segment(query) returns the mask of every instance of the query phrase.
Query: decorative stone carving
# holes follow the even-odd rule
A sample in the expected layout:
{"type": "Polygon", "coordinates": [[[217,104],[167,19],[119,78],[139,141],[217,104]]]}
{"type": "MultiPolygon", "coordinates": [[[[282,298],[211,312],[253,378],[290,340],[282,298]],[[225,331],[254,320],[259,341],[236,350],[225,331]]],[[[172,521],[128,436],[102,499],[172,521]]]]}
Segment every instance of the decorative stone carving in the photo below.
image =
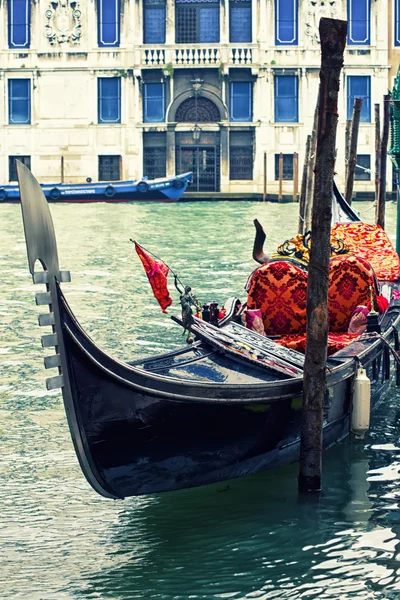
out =
{"type": "Polygon", "coordinates": [[[319,44],[319,22],[321,17],[332,18],[338,18],[337,1],[335,0],[309,0],[308,3],[306,21],[306,35],[310,37],[312,44],[319,44]]]}
{"type": "Polygon", "coordinates": [[[79,3],[75,1],[65,0],[50,2],[48,9],[45,12],[45,17],[47,21],[45,25],[45,34],[51,45],[60,44],[67,42],[74,44],[79,44],[81,33],[81,11],[79,7],[79,3]]]}

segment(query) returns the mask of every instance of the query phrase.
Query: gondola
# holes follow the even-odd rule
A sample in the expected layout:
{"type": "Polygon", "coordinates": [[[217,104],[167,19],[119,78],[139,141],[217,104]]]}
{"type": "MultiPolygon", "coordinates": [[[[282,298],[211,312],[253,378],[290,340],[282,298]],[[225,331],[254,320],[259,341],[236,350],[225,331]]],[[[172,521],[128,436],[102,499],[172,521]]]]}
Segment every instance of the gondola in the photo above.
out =
{"type": "MultiPolygon", "coordinates": [[[[19,162],[17,166],[29,267],[34,283],[46,285],[46,290],[36,294],[36,303],[49,309],[39,316],[39,324],[50,329],[42,338],[43,348],[55,348],[55,352],[44,359],[45,369],[57,369],[56,374],[46,380],[48,390],[61,388],[70,431],[81,468],[91,486],[100,494],[111,499],[162,492],[219,482],[281,466],[297,460],[299,455],[304,353],[280,343],[283,336],[263,335],[243,326],[240,319],[240,303],[235,297],[225,303],[225,313],[210,321],[193,314],[189,328],[194,342],[174,351],[126,362],[115,359],[99,347],[85,332],[73,314],[60,285],[70,281],[70,273],[59,269],[55,234],[48,204],[40,187],[31,172],[19,162]]],[[[349,434],[353,384],[358,365],[363,364],[371,381],[372,405],[388,386],[395,362],[391,356],[397,351],[400,320],[399,283],[395,280],[379,284],[379,292],[387,297],[390,306],[378,317],[372,306],[370,313],[375,316],[373,330],[353,338],[330,355],[327,362],[327,385],[324,410],[323,444],[326,449],[349,434]]],[[[286,243],[281,256],[257,267],[249,285],[249,300],[257,280],[270,265],[284,264],[297,269],[296,257],[286,243]]],[[[337,208],[341,215],[339,227],[353,226],[357,217],[340,196],[337,208]]],[[[399,263],[392,256],[392,279],[399,278],[399,263]]],[[[302,282],[306,281],[306,267],[302,268],[302,282]]],[[[333,260],[339,264],[341,257],[339,253],[333,260]]],[[[368,284],[371,297],[373,282],[368,284]]]]}
{"type": "MultiPolygon", "coordinates": [[[[85,203],[94,202],[105,202],[114,203],[138,201],[150,201],[173,202],[178,201],[186,190],[192,179],[192,172],[179,175],[150,180],[147,176],[139,180],[125,181],[117,181],[94,183],[89,181],[81,184],[41,184],[42,191],[49,202],[85,203]]],[[[20,193],[18,185],[0,185],[0,202],[9,203],[20,202],[20,193]]]]}

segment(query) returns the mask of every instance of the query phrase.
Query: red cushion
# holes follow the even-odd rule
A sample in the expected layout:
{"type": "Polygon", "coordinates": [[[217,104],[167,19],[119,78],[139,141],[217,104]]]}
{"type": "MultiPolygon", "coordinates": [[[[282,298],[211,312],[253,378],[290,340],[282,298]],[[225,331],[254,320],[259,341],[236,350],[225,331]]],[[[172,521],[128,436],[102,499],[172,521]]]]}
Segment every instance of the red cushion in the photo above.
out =
{"type": "Polygon", "coordinates": [[[329,290],[328,289],[329,330],[332,332],[347,332],[351,317],[356,307],[360,305],[366,305],[371,298],[371,287],[375,298],[377,294],[373,270],[370,264],[365,260],[357,256],[351,255],[341,255],[332,259],[330,263],[329,290]]]}
{"type": "Polygon", "coordinates": [[[275,335],[289,333],[304,333],[306,324],[306,304],[307,274],[306,270],[286,260],[275,260],[261,266],[253,275],[250,284],[247,304],[248,308],[253,309],[259,308],[262,312],[264,327],[266,335],[275,335]]]}
{"type": "MultiPolygon", "coordinates": [[[[347,346],[359,336],[358,334],[336,333],[328,333],[328,354],[329,356],[347,346]]],[[[296,350],[305,354],[306,344],[306,334],[300,335],[289,335],[283,336],[276,342],[285,347],[296,350]]]]}
{"type": "MultiPolygon", "coordinates": [[[[306,314],[307,272],[305,268],[286,260],[274,260],[259,267],[253,274],[249,283],[249,288],[247,305],[249,309],[257,309],[261,310],[266,335],[304,334],[306,330],[306,314]]],[[[347,332],[349,323],[356,306],[366,304],[370,298],[370,287],[376,292],[373,269],[368,262],[361,258],[353,255],[346,254],[337,256],[331,260],[328,296],[329,316],[329,327],[331,332],[347,332]]]]}
{"type": "Polygon", "coordinates": [[[378,225],[373,225],[361,222],[349,223],[336,224],[332,230],[332,234],[343,240],[351,252],[369,262],[373,268],[379,280],[386,281],[392,281],[397,280],[400,276],[400,262],[399,257],[385,231],[378,225]]]}

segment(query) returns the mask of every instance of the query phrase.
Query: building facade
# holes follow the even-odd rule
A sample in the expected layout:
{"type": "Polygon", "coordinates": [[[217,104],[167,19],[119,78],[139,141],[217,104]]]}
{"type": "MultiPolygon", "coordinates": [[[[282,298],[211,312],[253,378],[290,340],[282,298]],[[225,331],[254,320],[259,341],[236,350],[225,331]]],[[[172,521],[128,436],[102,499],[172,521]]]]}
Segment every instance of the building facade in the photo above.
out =
{"type": "Polygon", "coordinates": [[[0,0],[0,182],[15,181],[15,157],[21,157],[41,182],[60,181],[62,169],[65,182],[80,182],[89,177],[95,180],[135,179],[145,175],[151,178],[187,171],[194,171],[192,191],[263,192],[265,153],[268,192],[278,191],[278,153],[283,153],[284,192],[292,193],[293,185],[293,154],[298,153],[300,167],[303,163],[307,135],[311,133],[319,82],[320,48],[317,27],[321,16],[349,19],[349,33],[340,92],[337,167],[339,185],[343,185],[344,172],[345,122],[350,117],[355,96],[363,98],[357,162],[365,169],[357,169],[355,190],[374,190],[375,134],[374,105],[381,102],[397,70],[400,47],[399,0],[59,0],[0,0]]]}

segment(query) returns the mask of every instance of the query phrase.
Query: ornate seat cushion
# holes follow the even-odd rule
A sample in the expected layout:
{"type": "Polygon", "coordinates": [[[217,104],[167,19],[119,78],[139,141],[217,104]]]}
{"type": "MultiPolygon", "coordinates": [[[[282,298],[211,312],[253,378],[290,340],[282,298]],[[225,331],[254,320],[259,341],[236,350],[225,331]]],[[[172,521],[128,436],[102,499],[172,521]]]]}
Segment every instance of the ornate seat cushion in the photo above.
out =
{"type": "Polygon", "coordinates": [[[249,284],[249,289],[247,305],[249,309],[261,309],[263,318],[264,327],[266,335],[275,335],[292,333],[304,333],[306,324],[306,307],[307,273],[305,269],[286,260],[274,260],[258,268],[254,273],[249,284]]]}
{"type": "Polygon", "coordinates": [[[329,320],[329,328],[330,332],[347,332],[351,317],[356,307],[360,305],[366,305],[371,298],[371,288],[376,299],[377,291],[375,281],[374,272],[370,264],[358,256],[348,255],[334,257],[330,263],[330,269],[328,298],[329,320]]]}
{"type": "MultiPolygon", "coordinates": [[[[259,267],[253,274],[249,282],[247,305],[249,309],[257,309],[261,310],[266,335],[284,335],[305,334],[306,327],[307,270],[287,260],[274,260],[259,267]]],[[[357,306],[368,304],[371,286],[375,297],[377,293],[373,270],[367,261],[353,255],[340,255],[331,259],[328,297],[329,307],[329,323],[330,331],[343,333],[347,331],[352,314],[357,306]]]]}
{"type": "Polygon", "coordinates": [[[368,261],[372,266],[379,280],[384,281],[396,281],[400,276],[400,260],[391,242],[386,233],[380,226],[358,222],[356,223],[350,223],[336,224],[332,230],[332,234],[343,240],[351,252],[368,261]]]}
{"type": "MultiPolygon", "coordinates": [[[[358,334],[338,333],[328,333],[328,346],[327,351],[329,356],[346,347],[358,337],[358,334]]],[[[306,334],[299,334],[297,335],[289,335],[283,336],[276,342],[285,347],[305,353],[306,345],[306,334]]]]}

